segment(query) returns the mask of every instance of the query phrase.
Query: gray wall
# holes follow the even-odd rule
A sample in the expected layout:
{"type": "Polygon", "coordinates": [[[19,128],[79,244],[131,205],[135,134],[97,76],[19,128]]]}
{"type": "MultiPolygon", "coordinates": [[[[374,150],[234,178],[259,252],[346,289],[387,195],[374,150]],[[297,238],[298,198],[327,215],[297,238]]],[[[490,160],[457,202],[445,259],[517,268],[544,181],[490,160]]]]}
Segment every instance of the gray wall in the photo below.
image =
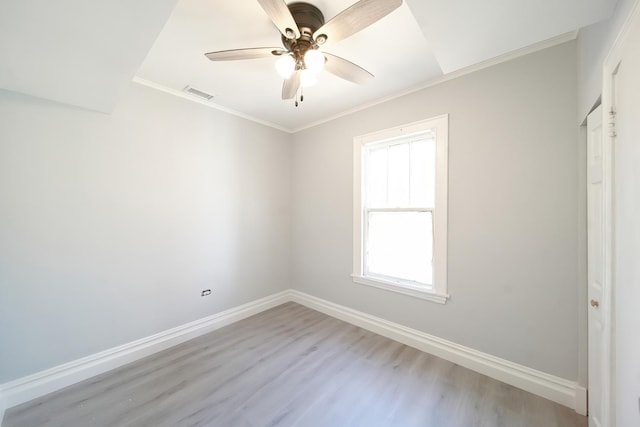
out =
{"type": "Polygon", "coordinates": [[[576,111],[576,43],[571,42],[467,75],[295,134],[293,148],[293,284],[299,290],[408,326],[499,357],[572,380],[578,379],[578,319],[577,302],[581,261],[579,218],[584,215],[579,199],[579,144],[576,111]],[[351,282],[352,238],[352,137],[445,113],[450,113],[449,194],[449,301],[445,306],[351,282]]]}
{"type": "Polygon", "coordinates": [[[581,188],[576,108],[576,43],[567,43],[444,83],[298,133],[293,136],[134,84],[112,115],[103,115],[6,92],[0,92],[0,341],[0,383],[170,328],[291,287],[568,379],[577,379],[579,321],[576,301],[582,269],[581,188]],[[352,197],[352,137],[445,113],[450,113],[449,301],[445,306],[351,283],[352,197]],[[198,296],[203,288],[214,289],[211,298],[198,296]]]}
{"type": "Polygon", "coordinates": [[[111,115],[94,113],[0,90],[0,348],[0,383],[135,340],[286,289],[290,283],[290,193],[291,135],[138,85],[131,85],[125,98],[111,115]],[[213,294],[202,299],[200,290],[211,287],[213,294]]]}

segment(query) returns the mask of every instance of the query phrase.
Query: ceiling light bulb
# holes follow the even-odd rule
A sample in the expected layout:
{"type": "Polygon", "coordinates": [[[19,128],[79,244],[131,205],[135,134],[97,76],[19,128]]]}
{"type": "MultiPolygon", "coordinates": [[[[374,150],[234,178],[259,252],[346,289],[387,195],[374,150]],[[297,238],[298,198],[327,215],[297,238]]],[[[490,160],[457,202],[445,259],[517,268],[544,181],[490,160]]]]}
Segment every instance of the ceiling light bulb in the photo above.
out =
{"type": "Polygon", "coordinates": [[[317,82],[317,78],[316,74],[313,70],[307,69],[300,71],[300,83],[302,87],[309,87],[315,85],[317,82]]]}
{"type": "Polygon", "coordinates": [[[304,62],[307,69],[312,70],[318,72],[324,67],[325,62],[325,58],[323,54],[318,50],[310,49],[305,52],[304,58],[304,62]]]}
{"type": "Polygon", "coordinates": [[[275,66],[276,70],[281,77],[285,79],[289,78],[295,70],[296,63],[294,58],[290,55],[283,55],[276,61],[275,66]]]}

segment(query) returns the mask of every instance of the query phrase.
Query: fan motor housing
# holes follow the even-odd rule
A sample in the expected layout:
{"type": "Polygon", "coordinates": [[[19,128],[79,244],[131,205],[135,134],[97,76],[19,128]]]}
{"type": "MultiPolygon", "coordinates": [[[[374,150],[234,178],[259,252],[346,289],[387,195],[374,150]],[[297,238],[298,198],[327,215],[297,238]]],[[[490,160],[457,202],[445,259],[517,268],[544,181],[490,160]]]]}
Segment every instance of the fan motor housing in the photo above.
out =
{"type": "MultiPolygon", "coordinates": [[[[301,34],[300,40],[304,40],[308,42],[312,42],[313,33],[323,25],[324,25],[325,21],[323,14],[318,8],[311,4],[302,2],[297,2],[287,5],[298,27],[301,34]]],[[[285,46],[289,47],[297,41],[288,40],[283,35],[282,39],[285,46]]]]}

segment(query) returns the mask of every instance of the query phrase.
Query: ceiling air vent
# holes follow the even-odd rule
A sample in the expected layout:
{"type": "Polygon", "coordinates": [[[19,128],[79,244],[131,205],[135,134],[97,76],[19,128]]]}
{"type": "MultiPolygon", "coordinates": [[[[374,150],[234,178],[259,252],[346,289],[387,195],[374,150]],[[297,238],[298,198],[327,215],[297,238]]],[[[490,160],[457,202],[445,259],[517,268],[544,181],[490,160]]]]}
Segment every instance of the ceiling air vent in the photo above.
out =
{"type": "Polygon", "coordinates": [[[190,94],[206,100],[208,101],[214,98],[214,95],[209,94],[200,90],[194,88],[188,85],[183,88],[183,91],[190,94]]]}

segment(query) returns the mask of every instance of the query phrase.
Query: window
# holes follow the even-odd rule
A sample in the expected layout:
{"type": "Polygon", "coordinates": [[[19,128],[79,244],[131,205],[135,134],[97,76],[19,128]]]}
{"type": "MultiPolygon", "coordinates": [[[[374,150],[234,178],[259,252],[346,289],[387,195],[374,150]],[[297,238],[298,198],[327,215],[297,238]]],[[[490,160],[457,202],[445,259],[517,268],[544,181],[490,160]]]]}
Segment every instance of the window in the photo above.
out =
{"type": "Polygon", "coordinates": [[[378,287],[442,303],[447,300],[447,185],[448,115],[423,121],[354,138],[354,237],[353,280],[357,283],[378,287]]]}

